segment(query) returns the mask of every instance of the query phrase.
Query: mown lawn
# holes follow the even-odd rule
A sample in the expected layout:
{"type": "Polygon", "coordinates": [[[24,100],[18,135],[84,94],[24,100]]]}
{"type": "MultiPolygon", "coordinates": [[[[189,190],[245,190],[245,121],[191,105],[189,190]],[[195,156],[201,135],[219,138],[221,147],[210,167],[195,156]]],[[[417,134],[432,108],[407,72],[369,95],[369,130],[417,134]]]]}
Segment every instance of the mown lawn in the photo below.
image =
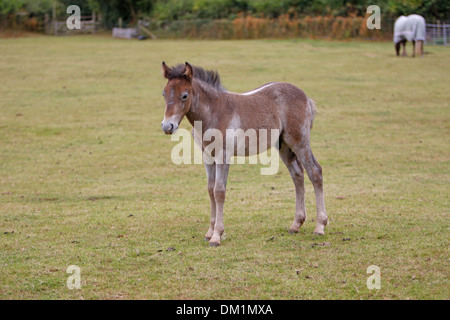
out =
{"type": "MultiPolygon", "coordinates": [[[[125,41],[102,36],[34,37],[0,40],[0,295],[2,299],[449,299],[449,245],[450,135],[449,48],[427,46],[424,58],[396,58],[392,43],[366,42],[335,42],[314,40],[206,41],[125,41]],[[210,248],[203,238],[209,224],[209,200],[206,190],[206,178],[203,165],[174,165],[170,157],[174,142],[159,129],[165,107],[161,92],[165,82],[160,73],[160,64],[164,59],[169,65],[186,62],[219,71],[224,85],[231,91],[244,92],[270,81],[287,81],[297,85],[316,101],[318,110],[312,134],[312,148],[324,171],[325,198],[330,222],[323,237],[313,236],[315,209],[312,185],[306,180],[308,218],[298,235],[286,232],[294,216],[294,186],[282,162],[277,176],[261,176],[259,165],[233,165],[230,172],[225,210],[225,237],[220,248],[210,248]],[[80,266],[82,289],[69,290],[66,286],[69,265],[80,266]],[[366,269],[373,264],[381,269],[381,289],[368,290],[366,269]]],[[[190,128],[185,119],[181,127],[190,128]]]]}

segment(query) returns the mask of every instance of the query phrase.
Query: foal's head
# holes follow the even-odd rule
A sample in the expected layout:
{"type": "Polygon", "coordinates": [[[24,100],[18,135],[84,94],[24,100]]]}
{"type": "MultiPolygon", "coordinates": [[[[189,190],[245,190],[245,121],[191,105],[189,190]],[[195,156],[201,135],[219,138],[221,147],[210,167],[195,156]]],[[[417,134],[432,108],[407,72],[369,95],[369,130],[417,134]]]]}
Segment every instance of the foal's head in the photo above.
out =
{"type": "Polygon", "coordinates": [[[164,119],[161,124],[162,130],[167,134],[172,134],[177,130],[180,122],[190,109],[192,100],[192,89],[193,69],[191,65],[186,62],[185,65],[179,65],[173,68],[170,68],[162,61],[162,74],[168,81],[163,91],[163,95],[165,99],[165,110],[164,119]]]}

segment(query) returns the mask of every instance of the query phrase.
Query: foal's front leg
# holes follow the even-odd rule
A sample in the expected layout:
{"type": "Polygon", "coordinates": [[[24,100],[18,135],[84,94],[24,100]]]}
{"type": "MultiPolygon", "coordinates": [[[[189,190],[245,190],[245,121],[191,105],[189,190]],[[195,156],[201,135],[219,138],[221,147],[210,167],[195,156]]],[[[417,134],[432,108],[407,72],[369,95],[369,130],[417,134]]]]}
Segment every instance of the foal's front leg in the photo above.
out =
{"type": "Polygon", "coordinates": [[[225,199],[226,190],[226,186],[229,168],[229,164],[216,164],[215,169],[215,183],[213,192],[215,201],[216,210],[215,223],[212,237],[210,240],[210,246],[219,246],[220,244],[221,237],[224,231],[223,216],[223,211],[225,199]]]}
{"type": "Polygon", "coordinates": [[[216,169],[216,165],[215,163],[211,164],[207,164],[205,161],[205,166],[207,177],[207,184],[208,192],[210,199],[210,225],[208,231],[205,236],[205,240],[208,241],[212,238],[214,232],[214,228],[216,219],[216,204],[214,194],[215,181],[216,169]]]}

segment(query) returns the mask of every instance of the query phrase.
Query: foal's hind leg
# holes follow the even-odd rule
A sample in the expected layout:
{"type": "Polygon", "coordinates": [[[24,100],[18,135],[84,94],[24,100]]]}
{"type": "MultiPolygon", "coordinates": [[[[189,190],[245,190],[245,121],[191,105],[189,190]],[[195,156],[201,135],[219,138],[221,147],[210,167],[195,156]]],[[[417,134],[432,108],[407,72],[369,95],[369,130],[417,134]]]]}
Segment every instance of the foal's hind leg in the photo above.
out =
{"type": "Polygon", "coordinates": [[[323,182],[322,169],[320,165],[315,158],[313,154],[309,145],[297,144],[293,149],[298,158],[303,165],[313,185],[315,193],[317,213],[317,220],[315,229],[313,233],[323,235],[324,233],[324,228],[327,224],[328,220],[325,208],[325,205],[323,189],[323,182]]]}
{"type": "Polygon", "coordinates": [[[290,233],[297,233],[299,229],[306,219],[305,198],[304,181],[304,177],[303,168],[300,162],[295,155],[288,145],[283,142],[281,145],[279,152],[281,159],[288,169],[293,181],[295,186],[296,200],[296,207],[294,220],[289,230],[290,233]]]}

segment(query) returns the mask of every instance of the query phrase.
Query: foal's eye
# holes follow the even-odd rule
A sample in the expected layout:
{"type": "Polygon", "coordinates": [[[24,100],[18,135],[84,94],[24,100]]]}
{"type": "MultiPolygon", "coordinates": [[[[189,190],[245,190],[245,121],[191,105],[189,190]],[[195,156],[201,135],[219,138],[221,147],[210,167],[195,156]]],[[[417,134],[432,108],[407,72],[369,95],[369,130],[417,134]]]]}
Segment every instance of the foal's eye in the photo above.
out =
{"type": "Polygon", "coordinates": [[[183,101],[187,100],[188,97],[188,93],[183,93],[182,98],[183,101]]]}

